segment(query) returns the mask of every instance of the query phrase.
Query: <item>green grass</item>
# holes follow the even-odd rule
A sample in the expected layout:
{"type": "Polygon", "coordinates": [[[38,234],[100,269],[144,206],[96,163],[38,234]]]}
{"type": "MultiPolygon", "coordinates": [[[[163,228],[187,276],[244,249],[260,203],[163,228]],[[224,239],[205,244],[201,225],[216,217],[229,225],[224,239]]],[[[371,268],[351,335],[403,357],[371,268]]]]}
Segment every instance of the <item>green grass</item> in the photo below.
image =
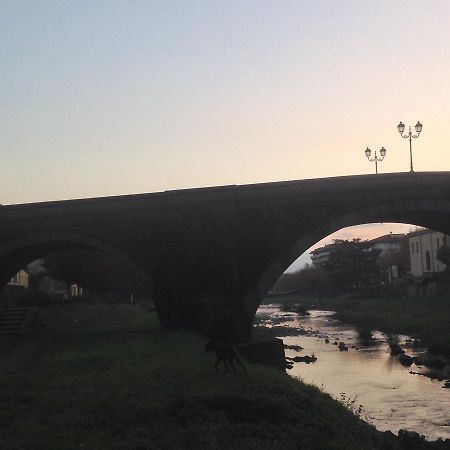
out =
{"type": "Polygon", "coordinates": [[[19,347],[22,342],[21,338],[15,335],[3,335],[5,336],[1,336],[0,345],[0,360],[5,357],[12,353],[18,347],[19,347]]]}
{"type": "Polygon", "coordinates": [[[268,303],[277,303],[277,299],[281,300],[280,304],[293,303],[299,303],[309,307],[313,305],[318,308],[328,309],[337,311],[339,319],[363,328],[377,329],[391,333],[406,334],[422,339],[431,351],[450,356],[450,298],[440,297],[377,298],[354,299],[335,297],[337,298],[323,298],[319,300],[308,298],[303,298],[297,294],[284,297],[268,298],[268,303]]]}
{"type": "Polygon", "coordinates": [[[248,373],[216,373],[213,367],[214,355],[202,352],[206,339],[186,331],[171,332],[158,330],[154,315],[149,315],[146,320],[115,331],[54,336],[46,338],[40,354],[36,355],[14,373],[0,375],[0,449],[61,450],[107,450],[246,449],[357,449],[398,448],[396,444],[348,412],[345,407],[319,391],[275,370],[247,363],[248,373]]]}
{"type": "Polygon", "coordinates": [[[408,334],[422,339],[432,352],[440,353],[450,356],[450,299],[438,298],[418,297],[414,298],[395,298],[367,299],[350,302],[338,308],[339,316],[342,320],[357,324],[366,328],[375,328],[392,333],[408,334]]]}

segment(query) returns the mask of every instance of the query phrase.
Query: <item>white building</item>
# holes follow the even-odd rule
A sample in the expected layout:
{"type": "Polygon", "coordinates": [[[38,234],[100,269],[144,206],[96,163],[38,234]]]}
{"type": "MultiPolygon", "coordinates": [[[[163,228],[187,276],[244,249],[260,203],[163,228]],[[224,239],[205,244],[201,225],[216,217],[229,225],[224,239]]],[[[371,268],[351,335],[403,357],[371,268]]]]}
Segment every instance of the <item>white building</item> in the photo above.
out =
{"type": "Polygon", "coordinates": [[[317,248],[310,252],[310,257],[312,262],[315,266],[320,267],[326,264],[329,260],[331,255],[336,248],[336,244],[331,243],[333,244],[328,244],[322,247],[317,248]]]}
{"type": "Polygon", "coordinates": [[[411,266],[411,274],[417,277],[421,277],[427,274],[431,274],[444,271],[446,269],[446,265],[437,259],[437,255],[438,249],[449,244],[450,244],[450,240],[448,236],[443,233],[427,229],[422,229],[409,233],[408,238],[411,266]]]}
{"type": "Polygon", "coordinates": [[[391,233],[375,238],[368,242],[372,245],[372,249],[379,251],[378,260],[385,269],[386,282],[390,284],[400,277],[401,273],[408,269],[408,264],[405,268],[405,262],[401,262],[395,256],[401,252],[402,246],[405,241],[406,235],[404,234],[395,234],[391,233]]]}
{"type": "Polygon", "coordinates": [[[26,288],[28,288],[29,281],[29,277],[28,273],[24,270],[20,270],[16,275],[14,275],[8,284],[8,285],[19,286],[26,288]]]}
{"type": "Polygon", "coordinates": [[[370,246],[376,250],[380,250],[379,258],[387,254],[394,253],[400,251],[402,243],[405,238],[405,234],[395,234],[391,233],[369,240],[370,246]]]}

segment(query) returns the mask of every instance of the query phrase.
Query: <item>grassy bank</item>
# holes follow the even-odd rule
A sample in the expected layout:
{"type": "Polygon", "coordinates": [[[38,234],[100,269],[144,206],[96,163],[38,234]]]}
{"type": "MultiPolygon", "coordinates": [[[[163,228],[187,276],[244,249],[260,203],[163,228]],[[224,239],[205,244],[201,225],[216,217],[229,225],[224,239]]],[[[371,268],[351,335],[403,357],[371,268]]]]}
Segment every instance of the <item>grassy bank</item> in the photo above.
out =
{"type": "Polygon", "coordinates": [[[205,339],[189,332],[165,332],[158,329],[155,316],[150,315],[122,330],[60,335],[42,338],[39,351],[35,351],[14,372],[0,373],[0,449],[61,450],[83,449],[87,450],[202,449],[364,449],[397,448],[398,443],[383,435],[351,414],[340,404],[314,388],[292,379],[284,373],[247,363],[248,373],[216,373],[213,368],[214,356],[203,352],[205,339]]]}
{"type": "Polygon", "coordinates": [[[338,318],[344,321],[365,329],[377,329],[392,333],[412,335],[423,340],[426,345],[434,352],[450,356],[450,298],[438,297],[379,298],[359,299],[337,298],[324,298],[320,300],[302,297],[297,294],[288,296],[270,298],[265,301],[272,303],[279,303],[283,305],[290,305],[296,303],[306,306],[334,310],[338,312],[338,318]]]}

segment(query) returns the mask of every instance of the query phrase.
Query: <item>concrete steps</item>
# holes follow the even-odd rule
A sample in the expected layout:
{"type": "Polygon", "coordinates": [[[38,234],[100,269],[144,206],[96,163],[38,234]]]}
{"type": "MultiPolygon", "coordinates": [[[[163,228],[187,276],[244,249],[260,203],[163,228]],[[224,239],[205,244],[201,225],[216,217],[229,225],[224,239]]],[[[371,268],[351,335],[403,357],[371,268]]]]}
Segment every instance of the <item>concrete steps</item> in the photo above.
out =
{"type": "Polygon", "coordinates": [[[0,335],[11,334],[16,334],[20,333],[31,311],[31,308],[25,307],[7,307],[5,308],[0,308],[0,335]]]}

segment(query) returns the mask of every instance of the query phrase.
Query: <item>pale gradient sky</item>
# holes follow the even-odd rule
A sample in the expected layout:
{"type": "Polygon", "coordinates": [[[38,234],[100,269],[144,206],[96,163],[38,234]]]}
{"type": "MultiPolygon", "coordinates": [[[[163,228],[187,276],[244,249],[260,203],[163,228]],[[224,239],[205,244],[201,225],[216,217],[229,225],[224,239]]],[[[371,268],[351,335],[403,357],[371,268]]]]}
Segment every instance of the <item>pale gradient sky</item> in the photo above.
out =
{"type": "Polygon", "coordinates": [[[408,171],[409,167],[408,142],[400,138],[395,127],[400,120],[413,126],[419,119],[424,125],[422,136],[413,143],[415,170],[450,170],[449,136],[450,100],[450,1],[338,1],[264,1],[197,1],[1,0],[0,5],[0,96],[1,204],[158,191],[170,189],[322,177],[373,172],[375,167],[362,154],[366,146],[377,149],[384,145],[389,150],[380,172],[408,171]]]}

